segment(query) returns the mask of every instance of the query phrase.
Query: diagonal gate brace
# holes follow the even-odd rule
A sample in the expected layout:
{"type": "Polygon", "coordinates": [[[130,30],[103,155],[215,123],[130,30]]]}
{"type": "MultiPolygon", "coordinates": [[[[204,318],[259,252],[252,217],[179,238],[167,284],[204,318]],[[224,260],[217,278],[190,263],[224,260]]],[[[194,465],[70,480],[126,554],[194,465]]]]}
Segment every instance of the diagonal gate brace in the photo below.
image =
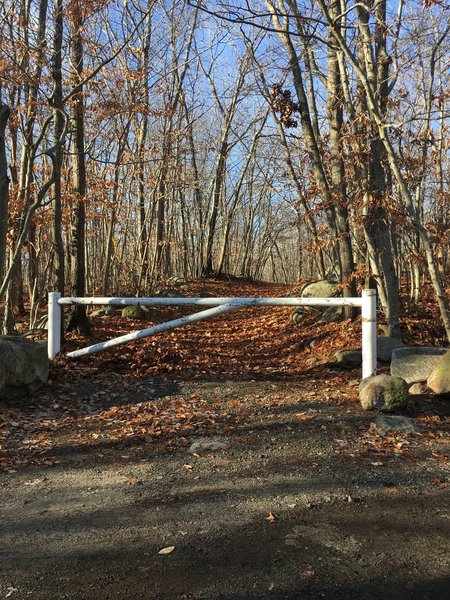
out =
{"type": "Polygon", "coordinates": [[[240,304],[224,304],[196,313],[163,323],[122,336],[103,342],[97,343],[81,349],[67,353],[67,358],[78,358],[82,356],[94,353],[123,344],[127,343],[181,326],[186,325],[217,316],[237,309],[245,305],[245,303],[240,304]]]}

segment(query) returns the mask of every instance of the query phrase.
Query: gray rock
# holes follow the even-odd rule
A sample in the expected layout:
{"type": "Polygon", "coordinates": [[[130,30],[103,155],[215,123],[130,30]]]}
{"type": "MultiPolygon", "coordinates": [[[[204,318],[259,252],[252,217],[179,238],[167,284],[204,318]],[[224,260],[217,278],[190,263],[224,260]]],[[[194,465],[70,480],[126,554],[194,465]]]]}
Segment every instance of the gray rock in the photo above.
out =
{"type": "Polygon", "coordinates": [[[370,428],[375,430],[381,433],[385,433],[393,431],[401,432],[406,433],[410,433],[419,432],[420,428],[416,425],[408,418],[401,416],[379,416],[375,422],[371,423],[370,428]]]}
{"type": "Polygon", "coordinates": [[[301,297],[308,298],[322,298],[340,295],[336,291],[336,282],[330,281],[325,279],[305,284],[300,293],[301,297]]]}
{"type": "Polygon", "coordinates": [[[425,393],[426,386],[424,384],[420,383],[413,383],[409,388],[409,394],[412,395],[420,395],[425,393]]]}
{"type": "Polygon", "coordinates": [[[168,298],[172,298],[181,297],[184,295],[180,293],[180,291],[174,288],[166,288],[156,292],[156,296],[161,297],[168,298]]]}
{"type": "Polygon", "coordinates": [[[149,305],[142,305],[141,308],[145,314],[146,318],[152,319],[156,318],[160,316],[160,311],[157,307],[149,305]]]}
{"type": "Polygon", "coordinates": [[[49,363],[46,345],[38,343],[21,336],[10,335],[12,336],[0,336],[0,398],[5,399],[9,399],[16,398],[37,390],[47,381],[49,370],[49,363]]]}
{"type": "Polygon", "coordinates": [[[447,351],[439,360],[432,373],[427,381],[427,385],[435,394],[444,395],[450,394],[450,351],[447,351]]]}
{"type": "Polygon", "coordinates": [[[377,339],[377,360],[384,362],[390,362],[392,357],[392,352],[397,349],[405,346],[401,340],[387,336],[379,336],[377,339]]]}
{"type": "Polygon", "coordinates": [[[305,312],[301,309],[299,308],[292,312],[290,318],[292,322],[292,323],[297,324],[304,320],[305,314],[305,312]]]}
{"type": "Polygon", "coordinates": [[[362,365],[362,354],[361,350],[355,349],[344,349],[337,351],[334,355],[335,363],[344,368],[351,369],[362,365]]]}
{"type": "Polygon", "coordinates": [[[116,315],[117,311],[115,307],[115,306],[110,305],[112,306],[105,306],[95,310],[89,315],[93,316],[112,316],[116,315]]]}
{"type": "Polygon", "coordinates": [[[434,369],[437,365],[441,357],[447,350],[443,348],[429,347],[406,347],[395,349],[392,353],[392,359],[390,372],[392,376],[403,378],[407,383],[412,383],[425,382],[431,375],[434,369]]]}
{"type": "Polygon", "coordinates": [[[363,379],[360,384],[359,391],[359,396],[362,407],[366,410],[380,410],[384,412],[391,412],[404,409],[407,405],[409,400],[409,393],[408,386],[404,379],[387,375],[378,375],[363,379]]]}
{"type": "Polygon", "coordinates": [[[141,306],[137,304],[138,305],[132,305],[125,307],[122,311],[122,316],[126,318],[135,319],[142,319],[146,317],[146,313],[145,312],[141,306]]]}
{"type": "Polygon", "coordinates": [[[229,445],[226,443],[218,440],[212,439],[199,439],[191,444],[188,451],[191,453],[196,453],[217,451],[226,449],[229,445]]]}
{"type": "Polygon", "coordinates": [[[340,306],[332,306],[323,311],[319,320],[319,322],[327,323],[336,322],[341,322],[344,318],[344,307],[340,306]]]}
{"type": "MultiPolygon", "coordinates": [[[[397,339],[384,336],[377,337],[377,361],[390,362],[392,352],[397,348],[403,348],[404,344],[397,339]]],[[[334,358],[337,364],[344,367],[350,368],[359,367],[362,363],[362,351],[359,349],[344,349],[335,353],[334,358]]]]}

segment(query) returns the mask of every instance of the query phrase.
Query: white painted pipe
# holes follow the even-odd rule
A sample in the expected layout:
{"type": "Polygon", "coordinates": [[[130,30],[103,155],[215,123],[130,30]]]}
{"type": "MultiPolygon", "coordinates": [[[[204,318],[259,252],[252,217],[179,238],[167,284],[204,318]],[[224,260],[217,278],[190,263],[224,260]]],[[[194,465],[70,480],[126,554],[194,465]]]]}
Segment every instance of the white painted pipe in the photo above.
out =
{"type": "Polygon", "coordinates": [[[363,290],[361,298],[302,298],[298,297],[280,298],[255,297],[251,298],[229,298],[225,297],[217,298],[170,298],[152,297],[148,298],[92,297],[88,298],[72,297],[62,297],[56,291],[49,295],[49,334],[48,339],[49,357],[53,359],[60,350],[61,320],[60,305],[76,304],[93,305],[180,305],[215,306],[209,309],[129,334],[68,353],[68,357],[75,358],[96,352],[171,329],[206,319],[246,306],[349,306],[362,307],[362,353],[363,357],[362,374],[363,378],[376,374],[377,362],[376,301],[376,290],[363,290]]]}
{"type": "Polygon", "coordinates": [[[186,325],[213,317],[235,310],[241,306],[237,304],[226,304],[218,306],[190,315],[160,324],[110,340],[92,345],[82,349],[70,352],[67,355],[68,358],[75,358],[94,353],[126,343],[134,341],[154,334],[159,333],[181,326],[186,325]]]}
{"type": "Polygon", "coordinates": [[[138,298],[134,297],[126,298],[112,297],[114,298],[102,297],[81,298],[79,297],[64,297],[59,300],[59,304],[64,305],[76,304],[91,305],[117,305],[121,306],[132,305],[181,305],[216,306],[220,305],[253,306],[348,306],[361,307],[363,302],[362,298],[342,298],[338,297],[326,298],[303,298],[297,297],[275,298],[266,297],[242,298],[230,298],[226,297],[214,298],[189,298],[185,297],[177,298],[164,298],[160,297],[138,298]]]}
{"type": "Polygon", "coordinates": [[[371,289],[362,290],[362,379],[367,378],[376,374],[377,366],[377,333],[376,310],[376,291],[371,289]]]}
{"type": "Polygon", "coordinates": [[[53,359],[60,352],[61,346],[61,307],[59,303],[61,296],[60,292],[50,292],[48,298],[48,310],[47,339],[48,358],[53,359]]]}

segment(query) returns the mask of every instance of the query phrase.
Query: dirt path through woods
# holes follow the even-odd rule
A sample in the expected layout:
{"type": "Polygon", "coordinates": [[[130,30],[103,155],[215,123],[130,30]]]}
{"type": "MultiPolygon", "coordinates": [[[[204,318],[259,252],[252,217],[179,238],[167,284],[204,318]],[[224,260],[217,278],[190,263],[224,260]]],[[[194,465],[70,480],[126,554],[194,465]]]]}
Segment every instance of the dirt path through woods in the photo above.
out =
{"type": "MultiPolygon", "coordinates": [[[[407,415],[420,429],[419,434],[382,436],[370,427],[376,416],[362,411],[357,400],[358,371],[339,371],[330,367],[329,356],[338,347],[358,344],[359,323],[315,326],[312,319],[299,329],[289,323],[287,309],[249,309],[220,320],[197,325],[111,353],[68,364],[62,356],[55,362],[50,385],[31,398],[2,405],[0,497],[0,598],[48,600],[130,599],[207,600],[343,598],[347,599],[445,599],[449,590],[448,400],[416,396],[407,415]]],[[[116,317],[96,320],[96,341],[137,327],[116,317]]],[[[286,289],[270,287],[221,289],[216,283],[209,295],[278,295],[286,289]]],[[[67,347],[79,347],[80,340],[72,339],[67,347]]]]}

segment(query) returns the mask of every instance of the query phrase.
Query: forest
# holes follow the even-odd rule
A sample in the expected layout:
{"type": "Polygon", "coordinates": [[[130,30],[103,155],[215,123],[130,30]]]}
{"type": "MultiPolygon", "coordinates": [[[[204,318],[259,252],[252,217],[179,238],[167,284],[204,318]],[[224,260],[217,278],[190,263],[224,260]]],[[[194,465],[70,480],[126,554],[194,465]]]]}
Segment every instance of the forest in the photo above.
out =
{"type": "Polygon", "coordinates": [[[450,255],[450,5],[443,0],[0,0],[0,598],[30,600],[444,600],[449,591],[450,255]]]}
{"type": "MultiPolygon", "coordinates": [[[[174,277],[232,276],[284,283],[335,276],[344,296],[354,296],[357,285],[374,284],[390,335],[399,336],[400,287],[412,305],[420,299],[424,283],[431,284],[443,327],[450,338],[447,286],[450,272],[449,229],[450,10],[442,0],[409,1],[283,0],[221,2],[137,0],[1,0],[0,95],[0,299],[4,306],[3,333],[12,332],[19,318],[33,329],[47,303],[47,292],[56,290],[76,296],[151,295],[158,286],[174,277]]],[[[76,307],[67,326],[87,330],[84,308],[76,307]]]]}

